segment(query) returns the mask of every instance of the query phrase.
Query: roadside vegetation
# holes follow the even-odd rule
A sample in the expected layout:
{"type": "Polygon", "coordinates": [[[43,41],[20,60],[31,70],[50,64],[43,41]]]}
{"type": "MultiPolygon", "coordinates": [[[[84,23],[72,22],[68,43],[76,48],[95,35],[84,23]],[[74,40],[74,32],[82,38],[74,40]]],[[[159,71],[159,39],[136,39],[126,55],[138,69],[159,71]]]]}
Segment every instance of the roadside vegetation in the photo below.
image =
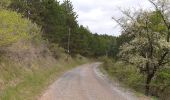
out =
{"type": "Polygon", "coordinates": [[[124,16],[117,18],[117,16],[113,17],[113,20],[117,22],[122,28],[122,34],[117,37],[114,36],[93,34],[87,27],[78,24],[77,17],[78,17],[70,0],[65,0],[62,2],[55,0],[1,0],[0,3],[0,99],[5,100],[35,100],[42,91],[59,76],[67,70],[71,69],[74,66],[90,61],[86,58],[97,58],[102,56],[106,56],[111,59],[103,59],[104,63],[103,68],[107,71],[110,76],[115,78],[136,90],[149,96],[154,96],[161,100],[169,100],[170,88],[170,42],[169,1],[167,0],[149,0],[155,9],[151,10],[127,11],[122,11],[124,16]]]}
{"type": "Polygon", "coordinates": [[[117,16],[113,17],[113,20],[117,22],[122,28],[122,34],[116,40],[115,50],[117,50],[117,56],[114,57],[115,60],[110,60],[108,59],[104,60],[104,69],[108,72],[111,77],[114,77],[128,86],[148,96],[153,96],[161,100],[169,100],[170,88],[170,36],[169,11],[170,13],[169,4],[169,0],[148,0],[153,6],[154,10],[141,10],[137,11],[131,10],[123,10],[121,11],[124,16],[117,18],[117,16]]]}
{"type": "Polygon", "coordinates": [[[41,62],[35,62],[38,64],[34,64],[33,63],[32,68],[23,68],[26,66],[22,65],[23,66],[14,63],[8,62],[4,63],[4,71],[1,67],[1,75],[5,75],[2,77],[5,79],[1,79],[1,90],[0,99],[3,100],[34,100],[38,98],[38,96],[40,96],[47,87],[66,71],[71,69],[81,64],[83,64],[89,62],[85,59],[80,60],[78,59],[70,59],[66,64],[66,61],[62,59],[60,59],[57,61],[52,62],[51,59],[41,59],[41,62]]]}
{"type": "Polygon", "coordinates": [[[114,37],[106,35],[93,35],[88,29],[83,26],[78,24],[76,18],[76,14],[73,10],[73,6],[69,0],[65,0],[62,4],[55,0],[1,0],[0,3],[0,100],[34,100],[38,98],[45,89],[60,76],[65,72],[81,64],[90,62],[86,57],[96,57],[101,56],[106,54],[106,50],[110,45],[106,47],[106,43],[110,43],[110,42],[114,37]],[[70,32],[70,41],[69,38],[69,29],[71,29],[70,32]]]}
{"type": "MultiPolygon", "coordinates": [[[[131,91],[136,91],[136,95],[139,96],[143,96],[144,93],[145,95],[145,75],[143,74],[141,74],[140,70],[137,69],[136,66],[120,61],[116,61],[112,59],[104,58],[102,58],[102,61],[104,61],[102,68],[108,75],[112,80],[120,82],[120,84],[124,87],[128,89],[129,88],[133,90],[131,91]]],[[[169,100],[169,97],[170,89],[168,85],[169,85],[169,78],[170,70],[164,70],[155,76],[159,77],[158,78],[154,80],[151,84],[150,93],[150,97],[154,99],[153,100],[157,99],[160,100],[169,100]],[[162,88],[165,87],[167,88],[162,88]]]]}
{"type": "Polygon", "coordinates": [[[0,9],[0,33],[1,37],[0,44],[1,49],[0,50],[0,100],[34,100],[38,97],[37,96],[41,94],[43,90],[47,88],[49,84],[56,80],[56,78],[66,71],[74,67],[87,62],[89,61],[85,58],[81,56],[76,55],[73,57],[69,56],[65,53],[64,49],[60,47],[56,44],[51,44],[43,40],[41,33],[42,34],[40,27],[36,24],[32,23],[31,21],[27,19],[22,17],[22,15],[12,11],[4,9],[0,9]],[[68,57],[68,60],[65,59],[68,57]]]}

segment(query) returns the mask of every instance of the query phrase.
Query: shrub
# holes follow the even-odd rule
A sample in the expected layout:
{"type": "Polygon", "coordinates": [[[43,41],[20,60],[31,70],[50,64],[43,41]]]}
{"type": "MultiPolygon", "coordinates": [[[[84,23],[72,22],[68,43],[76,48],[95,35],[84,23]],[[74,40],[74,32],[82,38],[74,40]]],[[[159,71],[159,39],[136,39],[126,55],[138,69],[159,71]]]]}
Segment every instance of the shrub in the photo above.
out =
{"type": "Polygon", "coordinates": [[[22,18],[22,15],[12,11],[4,10],[1,9],[0,12],[0,47],[4,47],[16,42],[20,40],[28,40],[39,36],[40,30],[36,24],[30,23],[32,22],[26,19],[22,18]]]}
{"type": "Polygon", "coordinates": [[[103,66],[106,71],[107,71],[110,76],[115,78],[121,82],[122,82],[128,86],[133,88],[134,89],[139,91],[143,91],[142,88],[143,90],[144,79],[143,75],[141,75],[137,69],[137,68],[132,65],[127,64],[120,61],[116,61],[118,62],[111,60],[105,60],[103,66]]]}
{"type": "Polygon", "coordinates": [[[10,5],[11,0],[0,0],[0,8],[4,8],[8,7],[9,3],[10,5]]]}
{"type": "Polygon", "coordinates": [[[48,47],[51,52],[53,57],[57,59],[58,59],[65,56],[65,52],[64,54],[65,50],[64,49],[58,46],[58,44],[53,44],[55,43],[51,44],[48,44],[48,47]]]}
{"type": "MultiPolygon", "coordinates": [[[[15,12],[2,9],[0,9],[0,53],[1,59],[7,58],[8,60],[9,58],[12,59],[14,61],[19,61],[23,63],[24,63],[24,61],[28,63],[32,63],[30,62],[35,60],[33,59],[37,59],[41,52],[42,52],[46,49],[45,48],[43,45],[41,35],[41,30],[37,25],[33,23],[29,20],[23,17],[22,15],[15,12]]],[[[28,64],[29,66],[31,65],[29,64],[28,64]]]]}
{"type": "MultiPolygon", "coordinates": [[[[103,66],[103,67],[107,72],[110,76],[111,77],[115,78],[127,86],[132,88],[137,91],[144,93],[144,82],[145,82],[144,78],[145,78],[143,74],[139,72],[139,70],[134,66],[133,65],[124,63],[120,61],[115,61],[107,58],[103,58],[105,59],[101,59],[104,61],[103,66]]],[[[151,87],[150,92],[152,95],[153,96],[157,97],[161,100],[169,100],[170,98],[169,93],[170,95],[170,68],[168,67],[165,69],[163,69],[159,71],[154,78],[153,82],[151,83],[151,87]]]]}
{"type": "Polygon", "coordinates": [[[157,73],[155,78],[153,82],[152,83],[152,94],[159,97],[164,100],[169,100],[170,96],[167,94],[170,94],[170,68],[167,68],[162,70],[158,73],[157,73]]]}

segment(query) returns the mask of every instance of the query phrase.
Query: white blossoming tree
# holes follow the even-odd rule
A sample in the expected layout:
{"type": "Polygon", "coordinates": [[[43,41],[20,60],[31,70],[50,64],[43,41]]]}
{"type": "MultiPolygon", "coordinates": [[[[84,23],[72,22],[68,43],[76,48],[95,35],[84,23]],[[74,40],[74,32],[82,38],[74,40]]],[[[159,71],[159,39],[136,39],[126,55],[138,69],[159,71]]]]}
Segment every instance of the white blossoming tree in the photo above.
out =
{"type": "Polygon", "coordinates": [[[123,30],[123,34],[126,34],[133,38],[132,39],[129,43],[126,43],[120,48],[121,50],[120,54],[119,54],[122,59],[123,60],[127,62],[135,65],[139,68],[140,72],[144,73],[146,81],[145,84],[145,91],[146,95],[149,95],[150,88],[150,84],[154,78],[157,72],[158,74],[161,69],[165,69],[168,65],[170,61],[170,44],[169,40],[170,28],[168,17],[165,12],[167,12],[168,11],[163,11],[166,6],[169,2],[164,0],[164,2],[156,1],[150,1],[154,6],[156,8],[155,11],[142,11],[142,10],[138,12],[132,13],[128,11],[122,11],[125,16],[119,19],[113,18],[122,28],[123,30]]]}

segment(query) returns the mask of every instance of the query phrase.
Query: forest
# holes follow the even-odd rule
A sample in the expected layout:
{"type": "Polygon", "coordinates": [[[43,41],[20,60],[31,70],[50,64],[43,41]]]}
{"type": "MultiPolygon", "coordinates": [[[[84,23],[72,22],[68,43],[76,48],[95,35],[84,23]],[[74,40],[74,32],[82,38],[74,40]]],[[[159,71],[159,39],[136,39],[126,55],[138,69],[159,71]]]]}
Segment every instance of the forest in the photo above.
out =
{"type": "Polygon", "coordinates": [[[59,2],[54,0],[13,0],[13,1],[8,8],[24,15],[24,17],[29,19],[34,23],[35,23],[41,27],[42,31],[42,36],[44,40],[49,42],[49,44],[57,44],[61,47],[65,49],[67,53],[69,48],[69,50],[69,54],[73,56],[77,54],[79,54],[83,56],[96,57],[107,55],[110,55],[111,51],[111,44],[115,39],[115,37],[106,35],[98,35],[97,33],[93,34],[90,31],[87,27],[78,24],[77,19],[78,15],[74,12],[74,8],[71,2],[72,1],[66,0],[62,3],[59,2]],[[68,46],[68,41],[69,43],[69,47],[68,46]]]}

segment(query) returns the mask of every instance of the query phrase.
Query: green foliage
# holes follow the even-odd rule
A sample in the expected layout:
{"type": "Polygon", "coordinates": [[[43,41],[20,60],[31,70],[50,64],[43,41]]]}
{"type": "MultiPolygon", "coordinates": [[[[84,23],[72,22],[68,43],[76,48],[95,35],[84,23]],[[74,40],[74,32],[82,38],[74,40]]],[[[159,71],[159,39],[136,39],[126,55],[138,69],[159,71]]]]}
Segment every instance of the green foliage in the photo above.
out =
{"type": "Polygon", "coordinates": [[[152,94],[159,97],[163,100],[168,100],[169,96],[168,94],[170,93],[169,91],[170,89],[170,69],[168,68],[162,70],[158,73],[157,73],[155,78],[157,79],[155,80],[151,83],[152,89],[152,94]]]}
{"type": "Polygon", "coordinates": [[[0,9],[5,8],[6,8],[10,5],[11,1],[12,0],[1,0],[0,3],[0,9]]]}
{"type": "Polygon", "coordinates": [[[27,67],[23,64],[21,64],[11,61],[3,61],[3,63],[0,63],[0,67],[1,71],[0,76],[0,86],[1,84],[0,91],[0,100],[33,100],[37,99],[37,95],[38,97],[50,84],[56,80],[56,78],[63,74],[65,72],[79,65],[87,62],[88,61],[84,59],[80,59],[74,58],[76,59],[70,59],[66,64],[64,59],[58,59],[58,61],[53,62],[51,61],[52,59],[41,58],[40,60],[37,59],[31,68],[25,68],[27,67]],[[2,89],[3,87],[3,91],[2,89]]]}
{"type": "Polygon", "coordinates": [[[70,28],[70,39],[69,43],[70,43],[69,50],[71,55],[74,56],[77,54],[82,54],[80,55],[87,56],[96,57],[105,55],[114,56],[116,56],[111,53],[116,49],[110,47],[112,43],[115,39],[115,37],[106,35],[102,35],[92,34],[88,29],[81,25],[78,25],[76,12],[74,12],[74,8],[70,0],[64,0],[63,4],[58,2],[59,1],[53,0],[42,0],[42,3],[41,0],[13,0],[9,8],[13,10],[23,14],[26,18],[27,17],[34,22],[41,26],[44,33],[43,34],[43,38],[53,44],[57,44],[61,47],[65,49],[66,53],[68,48],[69,28],[70,28]]]}
{"type": "Polygon", "coordinates": [[[106,58],[101,60],[104,61],[103,66],[103,67],[107,73],[108,73],[110,77],[115,79],[123,83],[127,86],[133,88],[135,90],[143,92],[144,84],[144,79],[143,77],[135,66],[125,63],[121,62],[122,61],[117,61],[117,62],[113,60],[106,58]]]}
{"type": "Polygon", "coordinates": [[[54,58],[59,59],[59,58],[63,58],[65,56],[64,53],[64,49],[60,47],[56,44],[49,44],[48,47],[49,45],[49,50],[50,50],[54,58]]]}
{"type": "Polygon", "coordinates": [[[30,39],[39,35],[40,31],[40,30],[36,25],[31,23],[29,20],[25,19],[23,19],[21,15],[11,11],[4,10],[0,10],[0,22],[1,20],[0,27],[0,36],[1,34],[0,46],[6,46],[16,42],[20,40],[26,40],[30,39]]]}
{"type": "MultiPolygon", "coordinates": [[[[125,61],[136,66],[145,76],[145,83],[146,95],[149,95],[150,91],[149,92],[151,82],[157,79],[154,79],[155,75],[158,71],[159,74],[159,69],[163,69],[166,65],[167,67],[170,60],[169,55],[170,45],[168,41],[166,39],[166,34],[167,30],[161,19],[162,17],[155,12],[142,12],[137,15],[137,16],[132,22],[126,25],[126,28],[124,34],[128,34],[129,35],[131,39],[130,41],[125,43],[121,46],[119,56],[125,61]]],[[[128,22],[124,22],[125,24],[128,22]]]]}
{"type": "Polygon", "coordinates": [[[12,2],[9,7],[14,11],[12,11],[6,8],[9,5],[8,0],[1,0],[0,3],[1,8],[0,9],[0,46],[2,50],[5,50],[5,53],[1,53],[2,57],[0,63],[0,71],[1,69],[0,78],[0,99],[5,100],[35,100],[36,96],[40,94],[49,84],[49,82],[53,81],[57,78],[55,77],[60,75],[65,71],[74,67],[79,64],[87,62],[86,58],[76,54],[86,54],[82,49],[86,49],[89,33],[86,29],[79,30],[79,26],[76,20],[77,15],[73,12],[73,8],[70,2],[66,2],[61,4],[55,0],[11,0],[12,2]],[[71,41],[71,46],[73,47],[72,52],[77,57],[74,59],[70,59],[66,64],[64,59],[66,55],[64,52],[65,51],[62,47],[66,47],[68,40],[67,31],[68,27],[67,25],[72,28],[71,32],[73,37],[71,41]],[[67,3],[69,3],[69,11],[65,9],[67,3]],[[41,30],[43,33],[43,39],[41,35],[41,30]],[[83,40],[87,41],[84,44],[83,40]],[[41,26],[42,30],[38,27],[41,26]],[[78,38],[81,37],[82,41],[78,38]],[[59,61],[56,63],[56,59],[59,61]]]}
{"type": "MultiPolygon", "coordinates": [[[[72,4],[71,0],[66,0],[62,3],[56,0],[0,0],[0,47],[7,47],[14,43],[18,42],[18,43],[15,49],[12,48],[12,51],[15,51],[14,55],[19,57],[21,60],[20,54],[25,54],[24,58],[32,56],[30,52],[38,58],[50,54],[57,59],[61,58],[65,56],[64,52],[67,52],[68,48],[68,41],[69,43],[69,47],[70,55],[77,57],[78,61],[79,59],[86,59],[80,55],[91,57],[95,57],[106,56],[116,58],[118,53],[122,56],[120,57],[127,62],[131,63],[132,65],[126,63],[113,61],[107,58],[104,58],[104,68],[111,76],[115,76],[121,81],[137,90],[142,91],[144,86],[145,77],[150,79],[146,86],[151,85],[152,93],[153,95],[165,97],[165,92],[168,93],[169,86],[170,82],[169,80],[170,76],[169,69],[164,69],[168,64],[170,56],[169,54],[170,46],[169,42],[166,39],[167,33],[169,30],[162,19],[159,11],[146,12],[142,12],[135,14],[133,19],[129,18],[120,18],[119,20],[122,25],[124,29],[121,36],[117,37],[105,35],[92,34],[89,29],[83,26],[78,24],[77,19],[77,15],[72,4]],[[34,47],[33,49],[29,49],[27,46],[33,47],[29,44],[34,44],[34,46],[40,47],[39,50],[34,47]],[[48,49],[46,49],[45,45],[46,41],[48,42],[48,49]],[[14,11],[5,10],[7,7],[14,11]],[[70,42],[69,39],[69,30],[70,32],[70,42]],[[23,42],[22,45],[17,41],[23,42]],[[43,33],[42,36],[40,34],[42,30],[43,33]],[[42,37],[45,41],[45,42],[42,42],[42,37]],[[41,26],[41,30],[37,25],[41,26]],[[36,44],[41,45],[43,46],[37,46],[36,44]],[[38,53],[43,54],[38,56],[38,53]],[[28,44],[24,44],[26,41],[28,44]],[[135,64],[138,67],[134,67],[135,64]],[[17,52],[16,48],[19,49],[17,52]],[[20,49],[23,47],[25,49],[20,49]],[[159,95],[159,93],[163,93],[159,95]],[[31,21],[27,20],[30,19],[31,21]]],[[[23,83],[21,87],[9,88],[6,91],[6,93],[3,98],[7,100],[9,96],[12,97],[16,95],[25,87],[22,86],[28,86],[33,85],[37,86],[37,83],[43,84],[44,81],[49,77],[50,73],[44,74],[46,70],[41,69],[44,71],[38,73],[34,73],[27,77],[23,83]]],[[[13,75],[17,76],[23,73],[18,72],[19,68],[13,70],[17,72],[12,72],[8,69],[9,73],[13,73],[12,76],[8,75],[5,71],[3,72],[5,80],[11,80],[13,75]]],[[[56,70],[50,70],[52,71],[58,71],[56,70]]],[[[27,58],[25,59],[29,62],[27,58]]],[[[126,13],[127,16],[129,13],[126,13]]],[[[23,62],[23,59],[20,61],[23,62]]],[[[18,99],[20,99],[18,95],[18,99]]]]}
{"type": "MultiPolygon", "coordinates": [[[[152,95],[160,97],[160,95],[165,94],[165,90],[167,92],[169,88],[169,80],[169,76],[168,72],[170,60],[170,52],[169,33],[169,19],[166,13],[168,10],[167,4],[168,4],[166,0],[164,1],[159,0],[155,1],[149,0],[155,7],[155,11],[141,11],[133,13],[134,12],[126,11],[122,11],[125,16],[122,17],[117,19],[113,18],[122,28],[122,34],[119,38],[118,36],[116,43],[117,41],[116,47],[120,48],[121,49],[116,51],[118,52],[120,58],[127,63],[131,64],[137,68],[140,72],[141,75],[144,75],[145,93],[147,95],[152,95]],[[166,8],[167,7],[167,11],[161,10],[166,8]]],[[[125,73],[128,74],[130,73],[125,73]]]]}
{"type": "Polygon", "coordinates": [[[9,6],[7,7],[10,8],[15,11],[19,13],[23,14],[24,17],[29,18],[34,22],[35,22],[39,25],[44,23],[42,23],[43,18],[42,20],[43,16],[42,18],[44,12],[43,11],[45,10],[42,4],[41,0],[11,0],[11,2],[9,6]]]}
{"type": "Polygon", "coordinates": [[[166,38],[164,34],[166,28],[165,27],[162,23],[160,19],[160,15],[159,17],[155,12],[151,13],[145,14],[145,12],[139,15],[140,19],[138,17],[137,22],[133,22],[139,25],[130,27],[131,28],[135,28],[140,30],[133,31],[129,34],[133,34],[134,38],[128,43],[124,44],[121,48],[122,52],[120,53],[123,59],[129,59],[127,60],[131,63],[135,63],[138,66],[145,67],[139,64],[146,64],[146,62],[149,62],[153,64],[154,65],[158,64],[158,60],[156,59],[160,59],[161,51],[162,53],[164,49],[169,49],[169,44],[167,44],[166,38]],[[162,30],[162,27],[164,27],[164,30],[162,30]],[[148,19],[145,18],[148,17],[148,19]],[[145,23],[148,22],[147,24],[145,23]],[[161,28],[158,28],[159,27],[161,28]]]}

